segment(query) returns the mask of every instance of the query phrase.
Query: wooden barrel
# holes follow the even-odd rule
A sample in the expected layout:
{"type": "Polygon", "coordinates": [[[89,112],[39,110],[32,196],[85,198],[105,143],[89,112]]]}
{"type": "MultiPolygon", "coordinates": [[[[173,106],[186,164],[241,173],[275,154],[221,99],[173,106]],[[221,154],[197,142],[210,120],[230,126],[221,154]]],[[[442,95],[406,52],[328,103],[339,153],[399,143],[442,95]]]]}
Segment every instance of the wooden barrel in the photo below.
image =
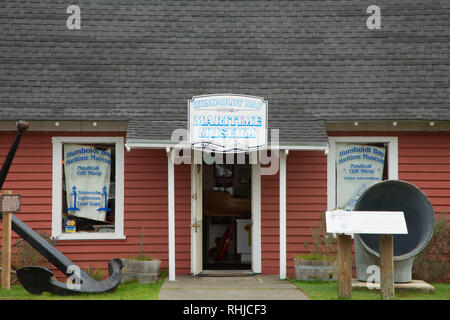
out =
{"type": "Polygon", "coordinates": [[[158,274],[161,261],[157,259],[148,261],[142,261],[130,259],[121,259],[123,263],[122,274],[122,278],[121,282],[125,282],[137,280],[140,283],[152,283],[158,280],[158,274]]]}

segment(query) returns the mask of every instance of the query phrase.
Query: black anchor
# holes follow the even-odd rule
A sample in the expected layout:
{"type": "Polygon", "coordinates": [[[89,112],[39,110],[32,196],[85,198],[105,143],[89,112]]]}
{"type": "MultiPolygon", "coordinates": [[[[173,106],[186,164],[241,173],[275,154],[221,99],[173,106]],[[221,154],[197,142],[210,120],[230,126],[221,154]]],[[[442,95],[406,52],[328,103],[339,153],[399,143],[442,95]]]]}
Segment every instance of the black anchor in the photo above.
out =
{"type": "MultiPolygon", "coordinates": [[[[122,277],[122,269],[123,265],[120,258],[114,258],[108,262],[109,278],[100,282],[93,279],[69,259],[13,214],[11,214],[11,222],[13,230],[54,265],[69,278],[65,283],[58,281],[53,278],[54,274],[46,268],[33,266],[27,266],[17,270],[16,273],[19,281],[26,290],[32,294],[40,294],[45,291],[59,295],[72,295],[82,293],[95,293],[110,292],[116,289],[120,282],[122,277]]],[[[0,190],[1,190],[9,170],[22,135],[29,127],[28,123],[24,121],[20,121],[16,124],[18,132],[5,160],[0,171],[0,190]]],[[[0,212],[0,219],[2,215],[0,212]]]]}

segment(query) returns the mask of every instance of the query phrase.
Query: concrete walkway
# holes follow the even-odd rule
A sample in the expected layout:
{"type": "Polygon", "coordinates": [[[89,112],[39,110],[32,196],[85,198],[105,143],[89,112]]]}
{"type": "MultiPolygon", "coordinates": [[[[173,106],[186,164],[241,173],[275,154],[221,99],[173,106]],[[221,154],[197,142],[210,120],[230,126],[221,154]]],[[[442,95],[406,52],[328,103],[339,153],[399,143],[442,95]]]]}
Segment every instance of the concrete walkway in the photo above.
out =
{"type": "Polygon", "coordinates": [[[159,300],[308,300],[305,294],[294,285],[287,280],[280,280],[278,276],[274,275],[254,275],[256,276],[236,277],[206,277],[184,276],[177,276],[175,281],[169,281],[167,277],[161,288],[159,295],[159,300]]]}

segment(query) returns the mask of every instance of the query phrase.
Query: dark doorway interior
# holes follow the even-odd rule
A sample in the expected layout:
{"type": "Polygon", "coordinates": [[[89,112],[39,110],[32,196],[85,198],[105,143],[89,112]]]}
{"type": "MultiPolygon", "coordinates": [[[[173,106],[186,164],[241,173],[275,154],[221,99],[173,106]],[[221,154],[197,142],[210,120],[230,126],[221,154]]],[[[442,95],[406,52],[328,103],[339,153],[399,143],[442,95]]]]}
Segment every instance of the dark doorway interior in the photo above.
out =
{"type": "Polygon", "coordinates": [[[226,164],[224,159],[223,164],[203,164],[203,225],[205,226],[203,234],[203,270],[251,270],[251,167],[246,156],[245,164],[226,164]]]}

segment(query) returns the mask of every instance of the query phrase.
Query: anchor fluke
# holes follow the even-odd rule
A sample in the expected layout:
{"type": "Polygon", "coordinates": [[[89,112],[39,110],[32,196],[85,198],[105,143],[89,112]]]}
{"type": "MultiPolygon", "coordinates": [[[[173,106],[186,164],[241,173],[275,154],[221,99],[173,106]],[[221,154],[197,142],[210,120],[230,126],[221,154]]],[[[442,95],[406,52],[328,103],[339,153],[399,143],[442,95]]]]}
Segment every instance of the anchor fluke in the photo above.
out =
{"type": "Polygon", "coordinates": [[[49,281],[53,277],[53,273],[47,269],[41,267],[33,266],[27,266],[16,270],[16,274],[19,281],[21,283],[25,290],[32,294],[36,295],[40,295],[45,291],[50,291],[49,281]]]}
{"type": "Polygon", "coordinates": [[[17,270],[16,273],[19,281],[22,285],[29,293],[37,295],[47,292],[58,295],[73,295],[83,293],[99,293],[110,292],[116,289],[121,280],[121,270],[123,266],[121,259],[115,258],[110,260],[108,266],[110,278],[102,281],[97,281],[93,279],[84,272],[80,270],[79,278],[72,284],[70,277],[68,282],[61,282],[54,279],[54,274],[49,270],[45,268],[34,266],[28,266],[17,270]]]}

